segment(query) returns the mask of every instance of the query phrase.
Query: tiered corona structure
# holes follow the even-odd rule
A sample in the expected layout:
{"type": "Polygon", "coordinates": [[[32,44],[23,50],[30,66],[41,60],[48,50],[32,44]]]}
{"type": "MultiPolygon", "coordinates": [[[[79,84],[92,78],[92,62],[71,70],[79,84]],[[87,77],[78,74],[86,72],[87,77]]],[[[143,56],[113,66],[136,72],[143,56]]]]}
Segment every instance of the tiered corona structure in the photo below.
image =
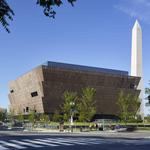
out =
{"type": "Polygon", "coordinates": [[[64,101],[63,96],[64,91],[73,91],[77,92],[81,94],[83,88],[90,87],[96,89],[96,93],[95,97],[96,103],[96,118],[105,117],[112,117],[118,116],[119,111],[117,103],[119,91],[123,90],[132,94],[139,94],[140,91],[135,88],[139,83],[140,77],[129,76],[128,72],[124,71],[93,67],[85,66],[70,64],[54,62],[49,62],[46,63],[17,78],[17,79],[11,82],[9,86],[10,90],[9,96],[11,109],[16,116],[20,113],[27,114],[34,109],[38,113],[53,114],[59,107],[64,101]]]}

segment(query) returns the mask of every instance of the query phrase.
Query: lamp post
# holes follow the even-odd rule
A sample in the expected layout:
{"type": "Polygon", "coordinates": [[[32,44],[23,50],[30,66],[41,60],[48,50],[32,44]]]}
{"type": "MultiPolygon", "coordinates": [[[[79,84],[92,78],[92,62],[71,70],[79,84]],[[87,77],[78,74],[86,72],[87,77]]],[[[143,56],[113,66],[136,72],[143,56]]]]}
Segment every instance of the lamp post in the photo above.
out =
{"type": "Polygon", "coordinates": [[[71,109],[70,110],[70,115],[71,113],[70,118],[70,124],[71,132],[73,132],[72,126],[73,124],[73,119],[75,108],[74,109],[75,103],[74,102],[70,102],[71,109]]]}
{"type": "Polygon", "coordinates": [[[70,124],[73,125],[73,114],[72,112],[70,120],[70,124]]]}

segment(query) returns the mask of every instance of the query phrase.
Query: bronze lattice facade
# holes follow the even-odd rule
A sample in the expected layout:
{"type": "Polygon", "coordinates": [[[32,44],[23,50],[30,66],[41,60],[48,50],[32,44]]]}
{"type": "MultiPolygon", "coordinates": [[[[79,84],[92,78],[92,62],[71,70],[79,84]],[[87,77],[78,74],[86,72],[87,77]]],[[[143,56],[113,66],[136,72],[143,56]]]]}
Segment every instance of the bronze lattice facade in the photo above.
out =
{"type": "Polygon", "coordinates": [[[97,114],[102,115],[117,115],[119,112],[116,103],[118,96],[119,91],[122,90],[135,94],[139,94],[139,92],[136,88],[140,80],[140,77],[133,77],[128,75],[128,72],[115,70],[98,68],[68,64],[52,62],[48,62],[48,63],[40,66],[27,73],[22,76],[11,82],[9,86],[10,90],[9,96],[10,102],[10,107],[16,115],[20,113],[28,114],[30,110],[35,109],[39,113],[46,113],[50,114],[54,112],[63,101],[62,95],[66,90],[79,92],[80,93],[83,88],[87,87],[91,87],[96,89],[96,93],[95,97],[97,114]]]}

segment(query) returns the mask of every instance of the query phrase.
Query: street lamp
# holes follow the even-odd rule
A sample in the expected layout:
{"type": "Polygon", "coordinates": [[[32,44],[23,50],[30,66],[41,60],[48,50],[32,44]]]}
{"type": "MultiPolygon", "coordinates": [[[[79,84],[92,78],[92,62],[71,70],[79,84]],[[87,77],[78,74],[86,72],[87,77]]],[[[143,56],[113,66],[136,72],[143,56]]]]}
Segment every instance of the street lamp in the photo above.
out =
{"type": "Polygon", "coordinates": [[[72,128],[73,122],[73,118],[75,110],[74,105],[75,107],[75,103],[74,102],[70,102],[71,109],[70,110],[70,115],[71,113],[70,120],[70,124],[71,132],[73,132],[72,128]]]}

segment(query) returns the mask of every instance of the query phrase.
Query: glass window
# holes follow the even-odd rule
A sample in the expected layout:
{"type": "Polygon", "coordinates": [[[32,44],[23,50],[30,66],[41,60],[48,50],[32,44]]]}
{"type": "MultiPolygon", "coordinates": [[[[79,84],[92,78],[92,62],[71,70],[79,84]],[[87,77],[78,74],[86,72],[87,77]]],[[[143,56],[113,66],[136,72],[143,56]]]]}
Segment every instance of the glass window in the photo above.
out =
{"type": "Polygon", "coordinates": [[[38,92],[36,91],[34,92],[32,92],[31,95],[33,97],[38,96],[38,92]]]}
{"type": "Polygon", "coordinates": [[[10,93],[13,93],[14,92],[13,88],[11,91],[10,89],[10,93]]]}
{"type": "Polygon", "coordinates": [[[26,112],[29,112],[29,107],[26,107],[26,112]]]}

